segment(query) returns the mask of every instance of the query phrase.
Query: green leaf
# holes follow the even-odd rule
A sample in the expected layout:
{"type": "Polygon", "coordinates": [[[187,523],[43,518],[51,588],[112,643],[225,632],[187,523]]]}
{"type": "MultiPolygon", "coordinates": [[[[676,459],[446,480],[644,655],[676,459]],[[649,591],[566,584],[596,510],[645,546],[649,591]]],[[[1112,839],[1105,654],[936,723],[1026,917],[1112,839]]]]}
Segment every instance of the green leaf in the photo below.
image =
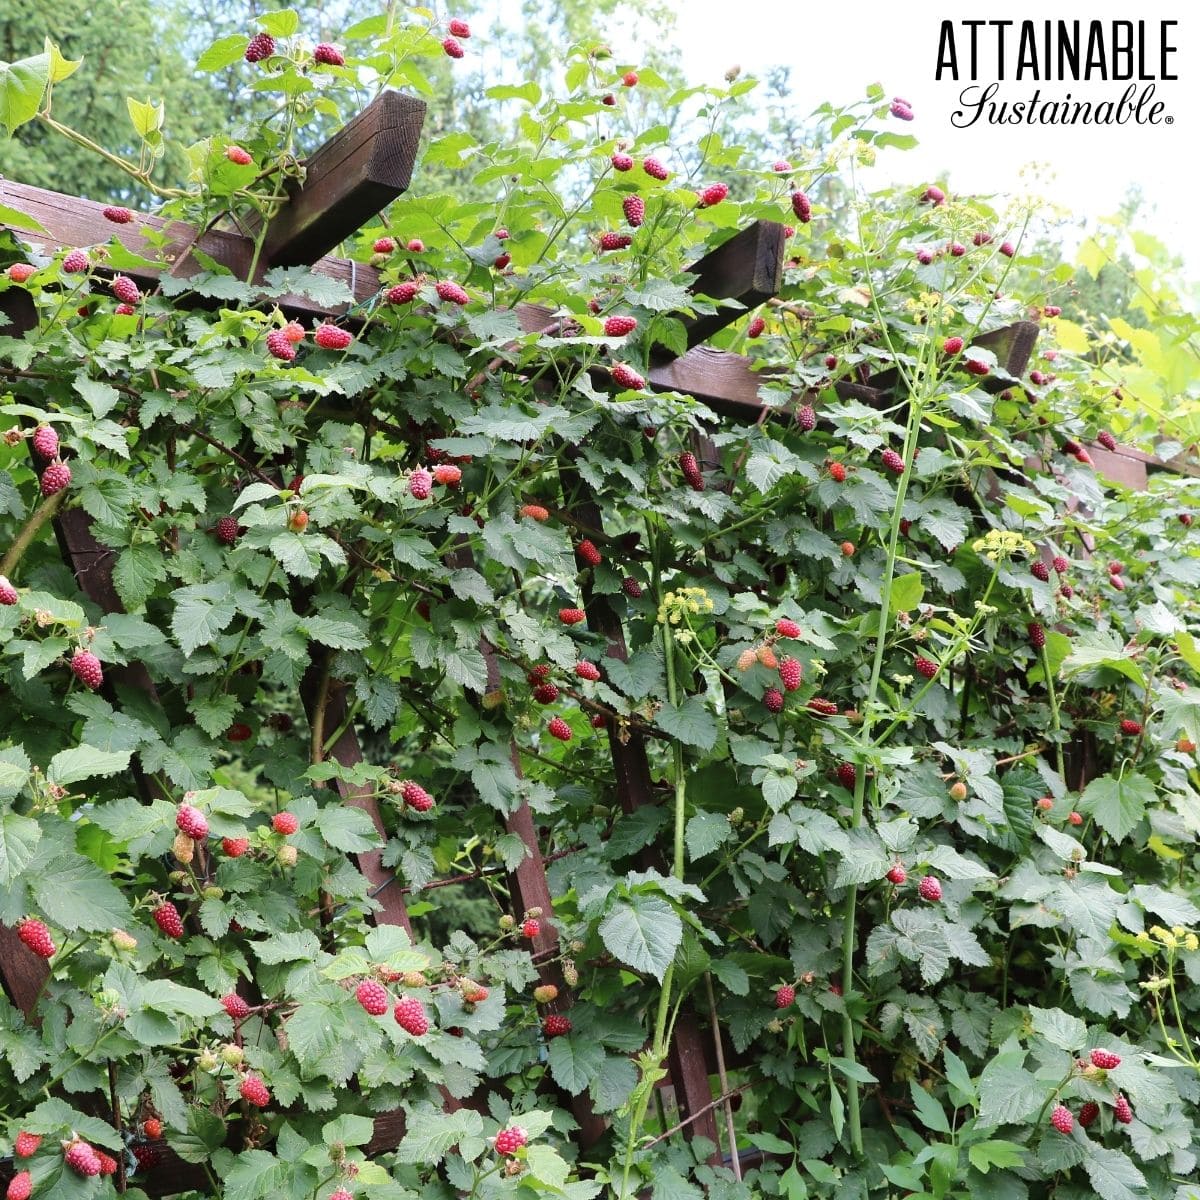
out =
{"type": "Polygon", "coordinates": [[[232,621],[237,611],[227,584],[218,582],[182,588],[174,593],[176,605],[171,621],[172,631],[185,655],[189,657],[197,649],[212,642],[232,621]]]}
{"type": "Polygon", "coordinates": [[[256,1149],[244,1151],[238,1155],[222,1173],[222,1193],[226,1200],[261,1200],[265,1197],[290,1194],[287,1184],[289,1173],[287,1165],[266,1151],[256,1149]]]}
{"type": "Polygon", "coordinates": [[[1103,1200],[1141,1200],[1149,1195],[1145,1177],[1128,1156],[1120,1151],[1093,1144],[1084,1159],[1082,1164],[1097,1195],[1103,1200]]]}
{"type": "Polygon", "coordinates": [[[600,1073],[605,1057],[603,1049],[596,1040],[580,1035],[572,1034],[555,1038],[550,1042],[548,1053],[551,1074],[558,1085],[573,1095],[581,1094],[600,1073]]]}
{"type": "Polygon", "coordinates": [[[283,9],[277,11],[265,13],[258,18],[259,23],[265,32],[276,38],[285,38],[294,35],[299,27],[299,14],[293,9],[283,9]]]}
{"type": "Polygon", "coordinates": [[[928,1130],[949,1135],[951,1130],[943,1109],[936,1099],[914,1079],[909,1080],[910,1091],[918,1117],[928,1130]]]}
{"type": "Polygon", "coordinates": [[[671,962],[682,937],[682,920],[668,902],[658,896],[635,894],[626,899],[618,899],[599,926],[599,933],[606,947],[616,958],[637,970],[650,973],[661,982],[664,972],[671,962]]]}
{"type": "Polygon", "coordinates": [[[1012,1142],[996,1139],[975,1143],[968,1148],[968,1158],[972,1166],[983,1174],[987,1174],[993,1166],[1004,1169],[1021,1167],[1024,1162],[1023,1148],[1012,1142]]]}
{"type": "Polygon", "coordinates": [[[127,901],[106,873],[89,860],[75,854],[58,857],[47,865],[46,871],[30,882],[38,904],[52,922],[69,931],[82,930],[88,931],[105,930],[125,925],[130,915],[127,901]]]}
{"type": "Polygon", "coordinates": [[[1083,1048],[1087,1042],[1087,1029],[1085,1023],[1078,1018],[1059,1009],[1042,1009],[1031,1005],[1029,1010],[1034,1030],[1052,1044],[1062,1050],[1074,1052],[1083,1048]]]}
{"type": "Polygon", "coordinates": [[[731,829],[728,817],[724,814],[706,812],[702,810],[692,816],[687,822],[685,834],[689,859],[693,860],[701,858],[713,852],[728,839],[731,829]]]}
{"type": "Polygon", "coordinates": [[[0,204],[0,225],[33,232],[47,233],[44,227],[35,217],[4,204],[0,204]]]}
{"type": "Polygon", "coordinates": [[[50,762],[47,774],[51,782],[65,786],[96,776],[108,776],[127,769],[131,755],[129,751],[104,751],[88,745],[82,745],[73,749],[61,751],[50,762]]]}
{"type": "Polygon", "coordinates": [[[25,124],[36,116],[49,80],[51,68],[51,55],[44,52],[38,55],[21,59],[11,63],[0,63],[0,124],[4,125],[10,136],[16,129],[25,124]]]}
{"type": "Polygon", "coordinates": [[[702,750],[709,750],[715,745],[717,736],[717,723],[702,697],[695,695],[688,697],[681,706],[664,704],[657,714],[656,721],[662,729],[685,745],[697,747],[702,750]]]}
{"type": "Polygon", "coordinates": [[[924,584],[922,575],[917,570],[905,574],[896,576],[893,581],[890,593],[890,611],[894,613],[911,611],[919,606],[924,594],[924,584]]]}
{"type": "Polygon", "coordinates": [[[144,140],[161,131],[166,107],[161,102],[156,105],[148,101],[138,101],[128,96],[126,102],[131,121],[138,136],[144,140]]]}
{"type": "Polygon", "coordinates": [[[32,765],[23,748],[18,746],[0,749],[0,799],[10,799],[16,796],[25,785],[30,776],[32,765]]]}
{"type": "Polygon", "coordinates": [[[0,816],[0,887],[10,887],[32,859],[41,837],[41,828],[35,820],[10,811],[0,816]]]}
{"type": "Polygon", "coordinates": [[[196,70],[203,72],[216,72],[242,60],[247,43],[246,35],[234,34],[213,42],[201,55],[196,64],[196,70]]]}
{"type": "Polygon", "coordinates": [[[1003,1054],[992,1060],[984,1069],[979,1080],[979,1092],[981,1099],[978,1121],[979,1128],[984,1129],[1023,1121],[1035,1113],[1046,1098],[1047,1088],[1020,1065],[1023,1056],[1019,1054],[1003,1054]]]}
{"type": "Polygon", "coordinates": [[[460,1109],[450,1113],[437,1112],[426,1110],[409,1114],[406,1134],[396,1151],[397,1160],[402,1163],[420,1164],[424,1167],[436,1167],[453,1146],[468,1138],[482,1137],[483,1119],[479,1113],[471,1109],[460,1109]]]}
{"type": "Polygon", "coordinates": [[[361,853],[379,846],[381,841],[370,816],[362,810],[342,805],[329,805],[319,811],[315,823],[318,831],[325,842],[334,849],[347,853],[361,853]]]}
{"type": "Polygon", "coordinates": [[[1080,796],[1077,806],[1080,812],[1092,815],[1100,827],[1117,841],[1124,840],[1145,816],[1147,807],[1156,799],[1155,787],[1149,779],[1137,773],[1131,773],[1122,777],[1104,776],[1091,782],[1080,796]]]}

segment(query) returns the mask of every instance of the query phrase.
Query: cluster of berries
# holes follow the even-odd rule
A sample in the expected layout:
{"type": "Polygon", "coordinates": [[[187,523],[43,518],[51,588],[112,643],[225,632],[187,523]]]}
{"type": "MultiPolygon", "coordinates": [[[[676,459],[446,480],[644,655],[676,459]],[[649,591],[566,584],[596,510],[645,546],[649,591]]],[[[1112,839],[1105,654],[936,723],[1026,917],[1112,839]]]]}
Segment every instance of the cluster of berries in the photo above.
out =
{"type": "Polygon", "coordinates": [[[785,699],[784,693],[790,693],[800,689],[803,677],[803,666],[799,660],[791,656],[779,657],[774,650],[778,640],[798,640],[802,635],[801,627],[789,618],[779,618],[772,633],[768,634],[761,643],[745,649],[740,653],[735,665],[739,672],[745,672],[756,664],[778,672],[781,687],[769,686],[763,692],[763,703],[769,712],[776,714],[783,710],[785,699]]]}

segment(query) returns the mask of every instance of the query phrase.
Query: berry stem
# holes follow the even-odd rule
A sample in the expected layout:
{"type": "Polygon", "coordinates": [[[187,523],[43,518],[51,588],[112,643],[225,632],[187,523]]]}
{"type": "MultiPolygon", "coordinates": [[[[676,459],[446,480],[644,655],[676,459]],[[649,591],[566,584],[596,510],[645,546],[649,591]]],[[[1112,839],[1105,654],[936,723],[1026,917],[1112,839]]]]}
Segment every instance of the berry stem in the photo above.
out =
{"type": "Polygon", "coordinates": [[[31,514],[0,561],[0,575],[12,576],[25,551],[32,542],[46,521],[53,517],[64,501],[68,493],[65,489],[45,499],[31,514]]]}

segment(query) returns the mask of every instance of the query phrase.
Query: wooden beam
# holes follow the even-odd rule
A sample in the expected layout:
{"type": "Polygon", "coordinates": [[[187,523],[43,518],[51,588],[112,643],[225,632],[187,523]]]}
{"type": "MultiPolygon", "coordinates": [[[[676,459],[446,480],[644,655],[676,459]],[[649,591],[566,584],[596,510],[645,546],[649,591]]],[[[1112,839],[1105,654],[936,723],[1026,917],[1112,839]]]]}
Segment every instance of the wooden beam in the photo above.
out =
{"type": "Polygon", "coordinates": [[[264,256],[270,264],[287,266],[315,263],[345,240],[407,189],[410,183],[426,109],[425,101],[391,90],[383,92],[304,163],[304,182],[289,184],[290,199],[270,223],[264,247],[264,256]]]}
{"type": "Polygon", "coordinates": [[[699,276],[688,290],[694,294],[722,300],[732,299],[741,302],[737,307],[722,307],[717,312],[684,319],[689,350],[694,348],[720,330],[743,316],[746,311],[777,295],[780,289],[787,240],[783,224],[760,220],[741,231],[689,267],[688,272],[699,276]]]}

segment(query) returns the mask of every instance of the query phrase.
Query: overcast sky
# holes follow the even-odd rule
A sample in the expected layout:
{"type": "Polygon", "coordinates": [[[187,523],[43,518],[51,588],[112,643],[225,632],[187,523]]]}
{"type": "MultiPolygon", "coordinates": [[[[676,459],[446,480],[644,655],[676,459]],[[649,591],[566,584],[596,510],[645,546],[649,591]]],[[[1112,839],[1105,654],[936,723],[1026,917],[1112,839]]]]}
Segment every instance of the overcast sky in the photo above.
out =
{"type": "MultiPolygon", "coordinates": [[[[913,104],[915,121],[901,127],[921,140],[917,150],[882,154],[876,172],[886,180],[914,183],[948,170],[955,190],[990,194],[1030,187],[1082,218],[1095,219],[1114,213],[1130,184],[1140,184],[1150,205],[1137,222],[1186,254],[1192,280],[1200,280],[1200,8],[1199,0],[1059,2],[1012,6],[1005,3],[928,5],[918,0],[844,0],[832,3],[792,0],[686,0],[681,8],[676,35],[687,75],[695,82],[718,81],[731,64],[760,76],[770,64],[789,65],[797,108],[806,114],[826,100],[838,103],[862,97],[865,85],[876,81],[913,104]],[[1076,128],[978,125],[966,131],[950,124],[962,89],[971,82],[934,81],[941,19],[1036,19],[1039,30],[1046,19],[1135,21],[1146,20],[1146,46],[1158,48],[1160,20],[1178,20],[1170,38],[1178,49],[1170,60],[1179,82],[1157,84],[1156,96],[1175,119],[1172,125],[1076,128]],[[1052,174],[1047,178],[1022,173],[1029,163],[1045,164],[1052,174]]],[[[1066,83],[1042,82],[1043,96],[1071,94],[1076,99],[1118,99],[1126,83],[1066,83]]],[[[1017,82],[1010,62],[1003,93],[1014,99],[1026,98],[1040,85],[1028,79],[1017,82]]],[[[981,69],[981,83],[995,79],[994,51],[990,51],[981,69]]],[[[960,39],[960,70],[969,72],[960,39]]],[[[1157,53],[1148,55],[1157,70],[1157,53]]]]}

